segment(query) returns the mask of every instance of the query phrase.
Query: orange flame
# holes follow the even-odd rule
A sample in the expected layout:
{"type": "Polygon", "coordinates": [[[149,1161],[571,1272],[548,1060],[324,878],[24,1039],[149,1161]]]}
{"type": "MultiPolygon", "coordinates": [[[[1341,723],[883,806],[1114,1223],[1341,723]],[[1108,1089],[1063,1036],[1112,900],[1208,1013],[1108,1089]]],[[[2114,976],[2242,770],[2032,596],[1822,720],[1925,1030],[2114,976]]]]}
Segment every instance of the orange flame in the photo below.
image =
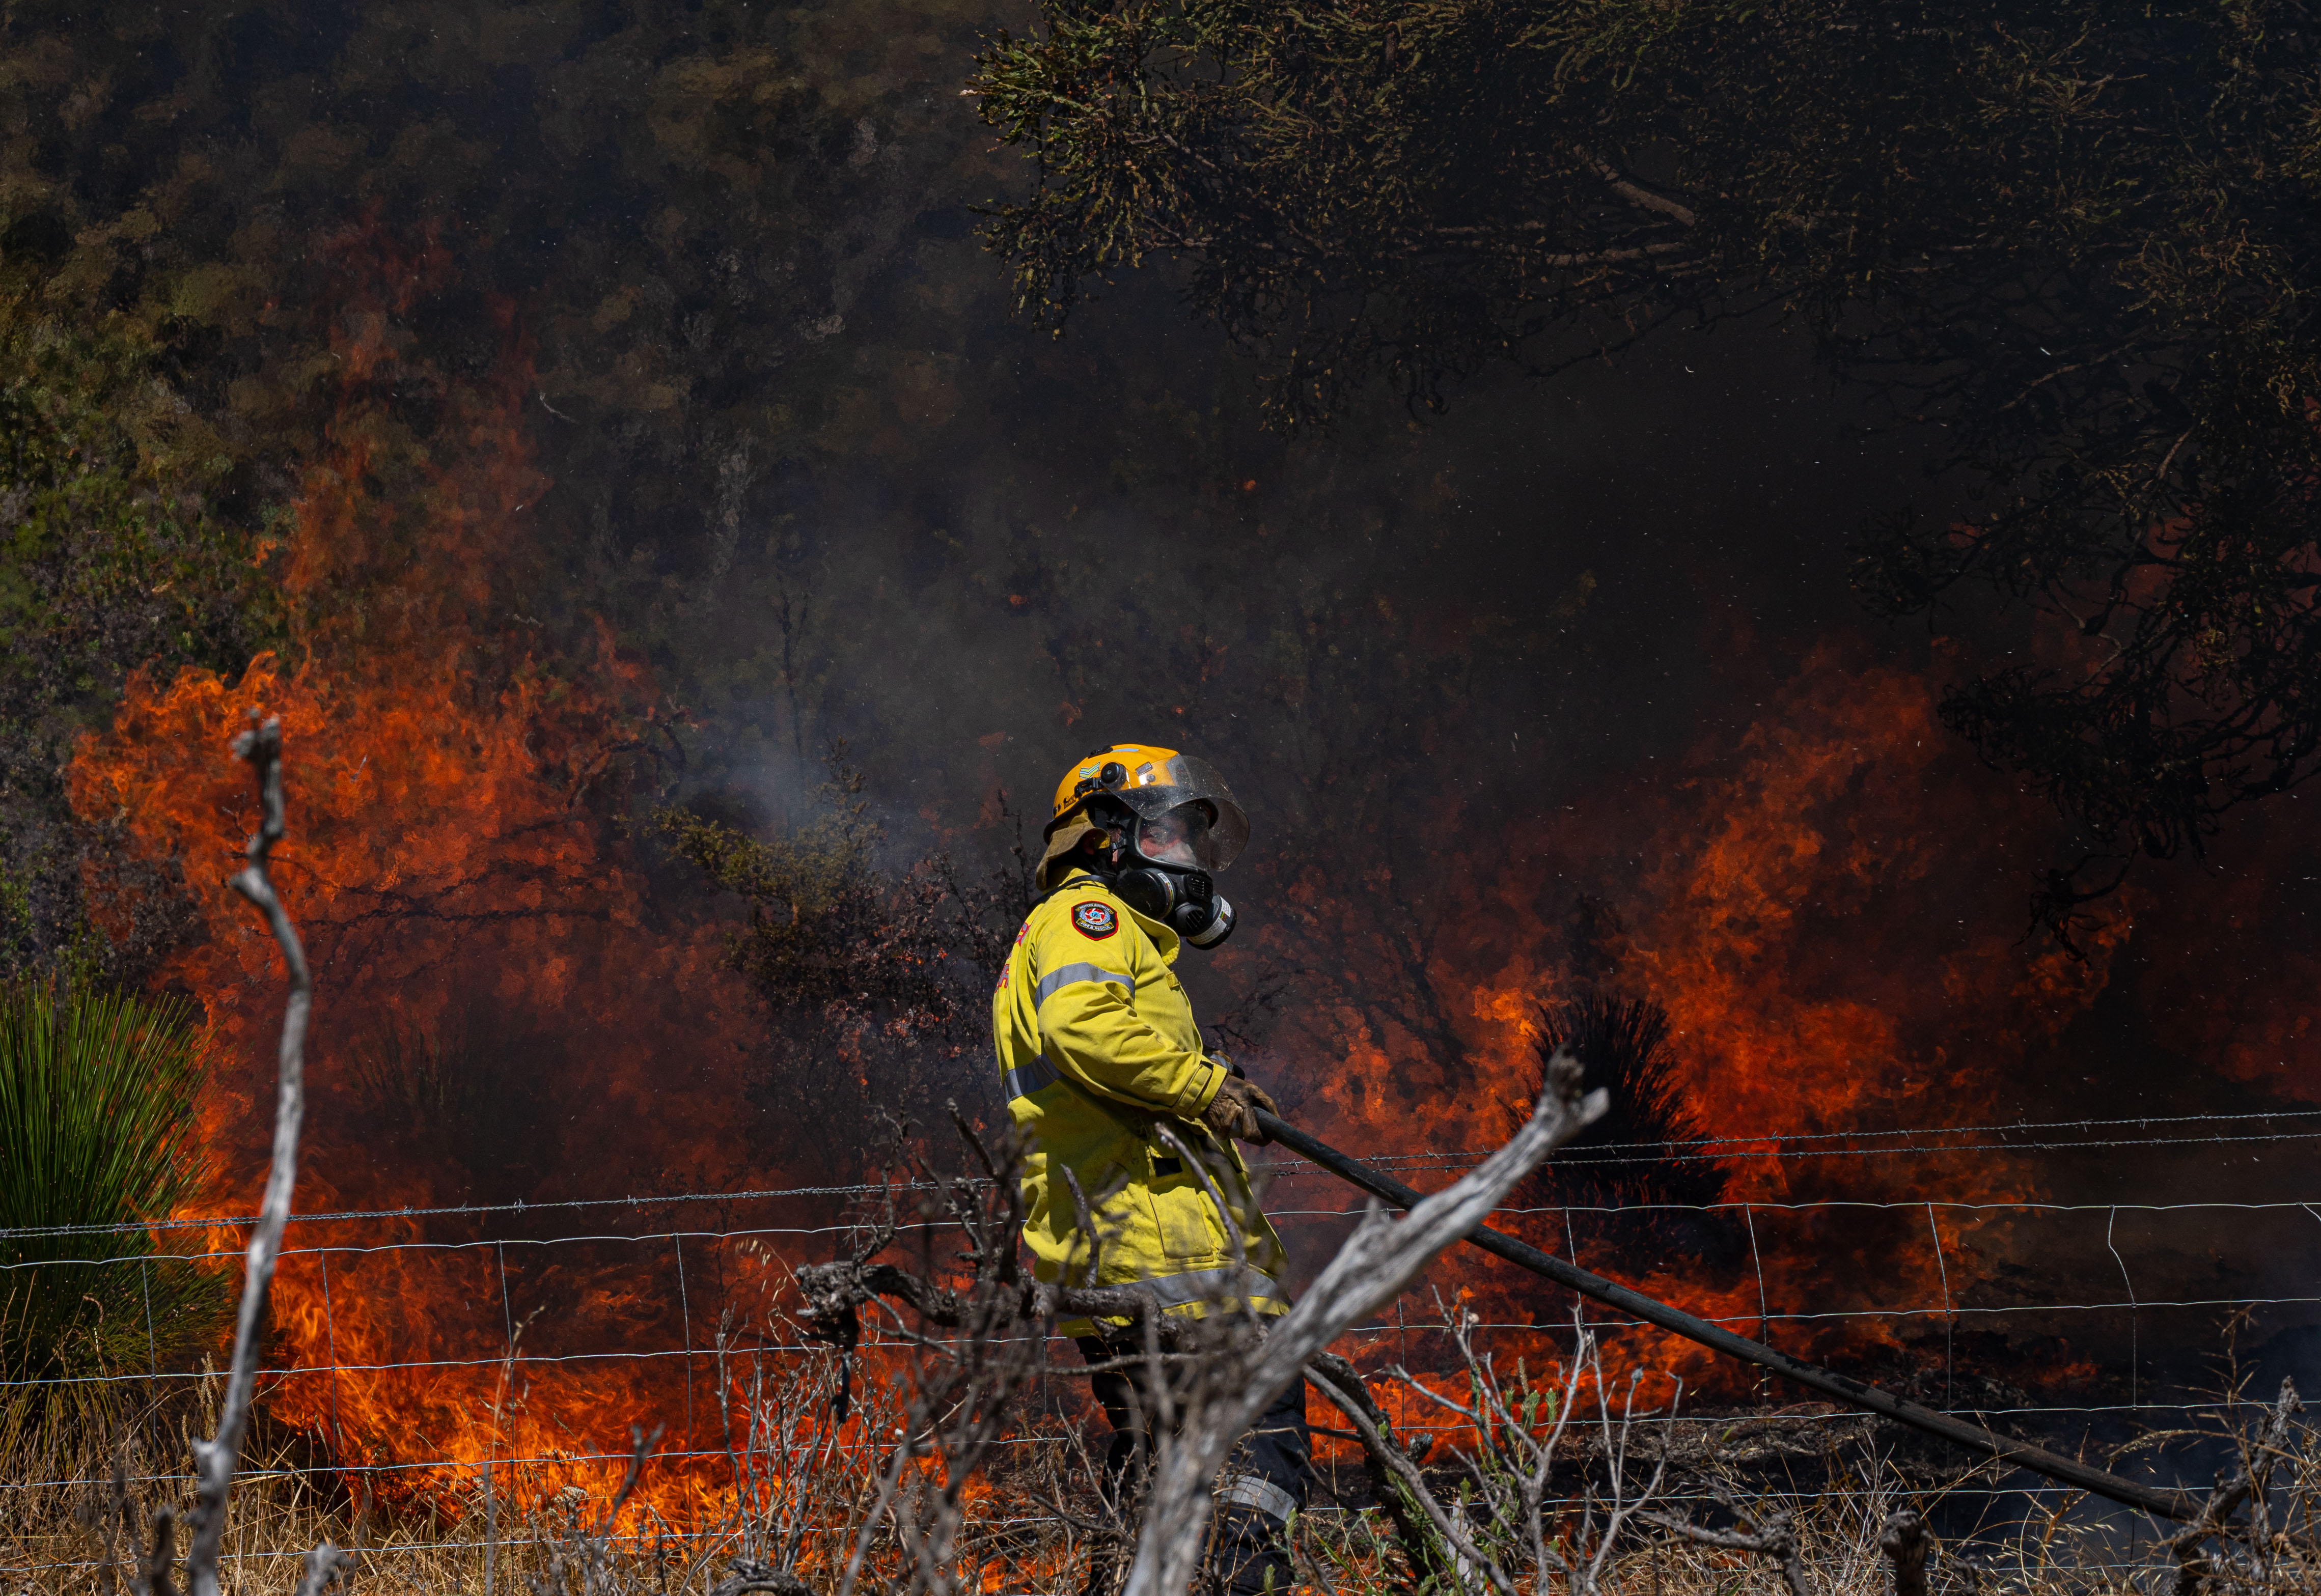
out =
{"type": "MultiPolygon", "coordinates": [[[[264,1166],[280,977],[273,944],[219,886],[256,816],[245,774],[223,755],[223,738],[251,712],[282,717],[290,819],[275,874],[311,952],[319,988],[299,1211],[429,1209],[509,1195],[534,1202],[688,1186],[710,1191],[769,1183],[727,1133],[761,1024],[754,997],[724,968],[712,927],[655,920],[636,867],[587,803],[650,710],[651,682],[600,630],[595,658],[549,662],[488,623],[494,562],[522,545],[520,516],[543,489],[518,417],[530,381],[519,343],[485,389],[452,388],[449,435],[419,467],[403,466],[405,501],[378,496],[394,422],[364,385],[394,366],[385,316],[432,271],[431,246],[379,268],[378,291],[339,343],[348,393],[327,457],[308,471],[287,558],[288,586],[303,606],[302,664],[262,656],[235,682],[192,670],[167,685],[135,679],[113,726],[79,749],[68,783],[78,812],[123,818],[130,848],[146,859],[181,862],[201,931],[160,973],[204,1004],[220,1061],[202,1129],[223,1173],[223,1207],[252,1201],[264,1166]],[[468,1122],[505,1111],[462,1091],[461,1072],[512,1082],[533,1108],[522,1125],[468,1122]],[[469,1157],[426,1156],[414,1140],[471,1141],[469,1157]]],[[[555,1459],[509,1489],[606,1488],[624,1467],[629,1425],[716,1407],[702,1360],[619,1356],[707,1339],[659,1284],[669,1243],[563,1247],[483,1247],[476,1218],[425,1217],[296,1229],[272,1297],[278,1366],[334,1372],[286,1376],[268,1395],[278,1418],[325,1434],[341,1458],[410,1465],[385,1479],[397,1492],[464,1498],[485,1459],[555,1459]]],[[[707,1242],[687,1261],[704,1287],[711,1331],[722,1307],[763,1317],[769,1260],[707,1242]]],[[[676,1518],[722,1469],[698,1461],[660,1473],[646,1499],[676,1518]]],[[[343,242],[356,254],[378,243],[362,232],[343,242]]]]}
{"type": "MultiPolygon", "coordinates": [[[[204,1125],[232,1194],[254,1195],[265,1155],[278,977],[272,945],[215,884],[232,866],[255,807],[223,739],[252,710],[284,719],[292,810],[278,875],[314,954],[320,993],[301,1210],[420,1210],[515,1194],[532,1203],[624,1192],[781,1185],[732,1131],[760,1018],[705,925],[669,921],[649,904],[638,866],[588,806],[652,699],[650,677],[603,635],[587,660],[538,659],[521,624],[492,614],[498,567],[523,558],[523,518],[545,489],[519,421],[530,382],[520,336],[489,384],[447,387],[450,422],[421,465],[368,385],[409,378],[385,315],[442,268],[432,242],[395,257],[374,226],[342,241],[378,278],[340,345],[349,397],[303,494],[287,569],[304,627],[299,661],[260,658],[234,682],[201,672],[133,685],[114,725],[80,749],[69,784],[81,814],[122,816],[141,857],[182,861],[205,933],[163,972],[204,1003],[223,1061],[204,1125]],[[513,1122],[502,1104],[459,1098],[460,1069],[488,1069],[529,1107],[513,1122]],[[468,1028],[464,1056],[380,1065],[392,1038],[438,1049],[468,1028]]],[[[1324,1133],[1354,1147],[1495,1143],[1527,1086],[1534,1005],[1572,987],[1568,948],[1538,907],[1579,880],[1621,908],[1620,978],[1669,1008],[1693,1102],[1712,1129],[1768,1136],[1965,1120],[1989,1110],[2008,1071],[2093,999],[2131,922],[2123,911],[2084,962],[2019,953],[2010,929],[2028,804],[1936,840],[1928,817],[1987,812],[1989,801],[1936,728],[1925,683],[1898,670],[1856,671],[1825,648],[1734,745],[1705,738],[1682,786],[1607,791],[1555,821],[1489,884],[1458,871],[1438,889],[1457,904],[1424,973],[1467,1048],[1452,1060],[1358,1001],[1362,983],[1400,980],[1407,949],[1352,945],[1341,986],[1296,1020],[1297,1052],[1344,1061],[1306,1105],[1324,1133]]],[[[296,1232],[273,1300],[286,1377],[268,1395],[278,1417],[326,1436],[341,1459],[393,1465],[385,1488],[462,1505],[489,1460],[511,1492],[607,1492],[623,1469],[632,1422],[672,1424],[678,1457],[650,1476],[639,1505],[681,1524],[709,1515],[733,1483],[710,1428],[717,1378],[702,1354],[723,1311],[763,1323],[778,1274],[764,1245],[726,1241],[560,1243],[505,1217],[405,1215],[296,1232]]],[[[1730,1319],[1935,1300],[1936,1249],[1880,1231],[1838,1256],[1791,1219],[1752,1216],[1749,1267],[1714,1271],[1592,1255],[1575,1224],[1580,1260],[1699,1312],[1730,1319]]],[[[1925,1163],[1736,1158],[1730,1167],[1737,1202],[1915,1194],[1925,1163]]],[[[1566,1310],[1529,1280],[1461,1260],[1436,1272],[1496,1321],[1553,1326],[1566,1310]]],[[[1861,1317],[1776,1331],[1789,1349],[1824,1356],[1901,1345],[1892,1321],[1861,1317]]],[[[1943,1193],[1993,1199],[2033,1190],[2027,1172],[1989,1156],[1943,1161],[1943,1193]]],[[[1690,1344],[1636,1335],[1622,1356],[1700,1380],[1713,1372],[1690,1344]]],[[[1953,1285],[1974,1267],[1972,1226],[1939,1220],[1953,1285]]],[[[1309,929],[1330,917],[1328,884],[1308,878],[1287,893],[1309,929]]],[[[1503,1344],[1552,1372],[1561,1353],[1543,1335],[1503,1344]]],[[[1435,1426],[1443,1417],[1383,1391],[1399,1422],[1435,1426]]],[[[1543,1246],[1568,1245],[1562,1220],[1528,1221],[1543,1246]]]]}
{"type": "MultiPolygon", "coordinates": [[[[1791,1204],[1840,1197],[1898,1204],[1892,1221],[1834,1232],[1809,1215],[1750,1211],[1747,1255],[1737,1268],[1606,1252],[1584,1215],[1540,1214],[1506,1221],[1550,1252],[1577,1247],[1581,1264],[1752,1336],[1762,1320],[1789,1352],[1843,1361],[1899,1351],[1915,1319],[1880,1317],[1880,1310],[1938,1306],[1980,1274],[1979,1248],[2003,1250],[2006,1226],[1910,1207],[1926,1197],[1984,1203],[2034,1194],[2034,1172],[2000,1154],[1887,1158],[1770,1157],[1779,1138],[1971,1122],[1998,1111],[2009,1076],[2103,991],[2139,899],[2123,894],[2079,960],[2062,949],[2025,950],[2019,939],[2025,865],[2052,823],[2031,800],[1997,800],[1936,722],[1929,684],[1899,669],[1852,669],[1841,648],[1816,649],[1736,741],[1707,735],[1686,758],[1682,779],[1592,794],[1553,820],[1488,884],[1455,870],[1428,886],[1449,901],[1424,976],[1458,1020],[1464,1057],[1452,1059],[1353,993],[1401,983],[1400,948],[1354,942],[1339,993],[1294,1026],[1296,1048],[1343,1058],[1303,1111],[1343,1146],[1478,1147],[1502,1138],[1513,1106],[1529,1102],[1539,1006],[1574,991],[1570,946],[1542,913],[1587,890],[1617,909],[1616,984],[1666,1007],[1689,1102],[1710,1134],[1767,1138],[1725,1147],[1730,1203],[1791,1204]]],[[[1532,1277],[1465,1256],[1434,1272],[1469,1284],[1483,1319],[1503,1325],[1570,1322],[1532,1277]]],[[[1677,1338],[1631,1330],[1622,1339],[1621,1359],[1734,1393],[1752,1378],[1677,1338]]],[[[1551,1367],[1560,1353],[1551,1339],[1499,1332],[1494,1345],[1551,1367]]],[[[1333,911],[1309,882],[1305,935],[1333,911]]]]}

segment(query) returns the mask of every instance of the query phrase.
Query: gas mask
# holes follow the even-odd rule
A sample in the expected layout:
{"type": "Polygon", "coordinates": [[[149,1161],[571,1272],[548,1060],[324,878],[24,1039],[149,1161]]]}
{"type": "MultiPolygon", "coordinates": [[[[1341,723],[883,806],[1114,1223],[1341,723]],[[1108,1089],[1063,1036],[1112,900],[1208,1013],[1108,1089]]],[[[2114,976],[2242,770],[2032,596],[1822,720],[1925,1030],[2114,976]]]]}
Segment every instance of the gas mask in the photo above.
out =
{"type": "Polygon", "coordinates": [[[1235,913],[1229,901],[1216,892],[1209,866],[1222,868],[1238,849],[1238,839],[1230,833],[1219,835],[1220,805],[1209,797],[1193,798],[1148,814],[1106,793],[1089,802],[1088,819],[1109,833],[1113,845],[1107,855],[1110,890],[1138,913],[1169,925],[1189,945],[1207,951],[1222,945],[1234,928],[1235,913]]]}
{"type": "Polygon", "coordinates": [[[1229,900],[1215,892],[1212,877],[1204,870],[1133,862],[1116,870],[1110,886],[1116,895],[1136,911],[1171,926],[1189,945],[1207,951],[1219,946],[1231,935],[1236,918],[1229,900]]]}

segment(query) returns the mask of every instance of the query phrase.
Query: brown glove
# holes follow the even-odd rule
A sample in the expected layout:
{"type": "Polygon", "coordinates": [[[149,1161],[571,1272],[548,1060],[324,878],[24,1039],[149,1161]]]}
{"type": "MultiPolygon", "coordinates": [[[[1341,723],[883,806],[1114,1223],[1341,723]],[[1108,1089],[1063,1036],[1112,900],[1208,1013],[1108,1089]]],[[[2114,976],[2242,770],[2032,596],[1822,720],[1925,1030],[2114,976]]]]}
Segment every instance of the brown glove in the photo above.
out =
{"type": "Polygon", "coordinates": [[[1261,1145],[1268,1139],[1258,1127],[1256,1110],[1278,1112],[1276,1105],[1267,1093],[1245,1079],[1229,1075],[1221,1084],[1215,1098],[1201,1117],[1204,1124],[1222,1138],[1233,1138],[1261,1145]]]}

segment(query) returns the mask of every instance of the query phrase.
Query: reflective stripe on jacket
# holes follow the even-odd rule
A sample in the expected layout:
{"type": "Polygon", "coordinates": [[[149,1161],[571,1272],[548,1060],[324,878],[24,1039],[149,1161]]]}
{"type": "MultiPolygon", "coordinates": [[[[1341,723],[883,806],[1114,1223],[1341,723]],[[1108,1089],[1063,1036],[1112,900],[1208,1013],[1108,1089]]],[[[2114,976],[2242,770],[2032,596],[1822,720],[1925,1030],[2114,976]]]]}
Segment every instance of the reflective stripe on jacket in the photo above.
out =
{"type": "MultiPolygon", "coordinates": [[[[1172,929],[1133,912],[1095,877],[1080,872],[1062,884],[1027,918],[994,996],[994,1037],[1012,1117],[1028,1148],[1022,1187],[1027,1217],[1024,1237],[1042,1281],[1100,1285],[1147,1283],[1170,1311],[1200,1315],[1213,1299],[1240,1297],[1262,1314],[1287,1311],[1277,1282],[1284,1264],[1281,1243],[1256,1203],[1238,1147],[1198,1123],[1226,1072],[1205,1057],[1191,1007],[1172,969],[1180,944],[1172,929]],[[1231,1240],[1199,1178],[1158,1133],[1163,1125],[1203,1163],[1232,1211],[1252,1275],[1236,1287],[1231,1240]],[[1085,1278],[1089,1256],[1060,1167],[1070,1167],[1091,1206],[1101,1244],[1096,1281],[1085,1278]]],[[[1059,1326],[1068,1336],[1093,1332],[1085,1319],[1059,1326]]]]}

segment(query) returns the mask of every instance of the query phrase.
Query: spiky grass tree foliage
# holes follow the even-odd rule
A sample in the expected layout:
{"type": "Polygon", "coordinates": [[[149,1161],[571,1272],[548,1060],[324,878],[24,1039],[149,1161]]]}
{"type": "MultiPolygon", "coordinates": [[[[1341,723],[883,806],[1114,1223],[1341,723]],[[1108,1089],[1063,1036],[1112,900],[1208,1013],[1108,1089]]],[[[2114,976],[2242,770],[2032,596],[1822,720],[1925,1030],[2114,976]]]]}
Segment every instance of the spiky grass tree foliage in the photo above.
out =
{"type": "Polygon", "coordinates": [[[1680,1084],[1666,1010],[1650,1000],[1594,993],[1543,1007],[1535,1043],[1540,1071],[1533,1090],[1543,1084],[1545,1063],[1562,1048],[1582,1062],[1586,1088],[1606,1088],[1610,1110],[1518,1188],[1512,1202],[1531,1211],[1540,1243],[1594,1268],[1634,1275],[1685,1264],[1716,1267],[1744,1256],[1747,1243],[1743,1225],[1728,1211],[1705,1211],[1725,1194],[1726,1171],[1694,1146],[1705,1134],[1680,1084]]]}
{"type": "Polygon", "coordinates": [[[1568,1050],[1583,1064],[1587,1088],[1605,1087],[1610,1094],[1610,1111],[1575,1139],[1556,1162],[1554,1177],[1565,1201],[1609,1206],[1655,1203],[1707,1204],[1723,1196],[1726,1176],[1720,1166],[1687,1146],[1705,1137],[1677,1077],[1677,1059],[1669,1044],[1670,1020],[1666,1010],[1649,999],[1589,994],[1545,1008],[1536,1045],[1542,1065],[1558,1050],[1568,1050]]]}
{"type": "Polygon", "coordinates": [[[185,1003],[81,987],[19,982],[0,987],[0,1430],[12,1430],[98,1406],[104,1388],[86,1377],[164,1366],[214,1335],[232,1310],[227,1272],[168,1258],[147,1223],[167,1215],[196,1192],[203,1170],[192,1139],[204,1061],[198,1029],[185,1003]]]}

